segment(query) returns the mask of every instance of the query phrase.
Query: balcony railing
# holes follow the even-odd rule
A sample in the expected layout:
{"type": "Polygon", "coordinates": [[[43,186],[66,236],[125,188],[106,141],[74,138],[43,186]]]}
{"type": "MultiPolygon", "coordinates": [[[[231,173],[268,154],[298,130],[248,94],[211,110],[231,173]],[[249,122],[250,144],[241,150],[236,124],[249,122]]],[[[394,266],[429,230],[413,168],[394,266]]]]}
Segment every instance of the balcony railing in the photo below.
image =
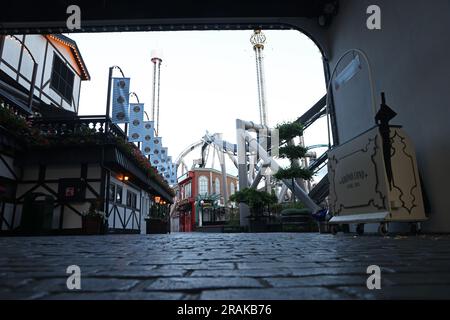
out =
{"type": "Polygon", "coordinates": [[[53,118],[49,119],[45,118],[31,118],[30,120],[34,127],[40,130],[41,134],[45,136],[56,137],[61,137],[73,135],[80,135],[87,134],[106,137],[111,136],[126,139],[126,134],[120,127],[113,123],[103,115],[99,116],[78,116],[74,118],[53,118]]]}

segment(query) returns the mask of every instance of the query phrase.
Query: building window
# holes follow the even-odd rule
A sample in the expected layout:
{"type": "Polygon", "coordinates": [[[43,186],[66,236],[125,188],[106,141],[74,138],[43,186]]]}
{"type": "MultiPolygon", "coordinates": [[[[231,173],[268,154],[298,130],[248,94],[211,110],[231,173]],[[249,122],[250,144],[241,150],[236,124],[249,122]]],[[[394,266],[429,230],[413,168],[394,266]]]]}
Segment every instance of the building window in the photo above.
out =
{"type": "Polygon", "coordinates": [[[115,189],[116,185],[114,183],[110,183],[109,196],[109,201],[110,201],[114,202],[115,196],[115,189]]]}
{"type": "Polygon", "coordinates": [[[53,60],[53,67],[52,71],[50,87],[56,92],[67,102],[71,104],[74,82],[74,74],[65,64],[62,59],[60,59],[55,53],[53,60]]]}
{"type": "Polygon", "coordinates": [[[207,195],[208,193],[208,178],[204,176],[200,176],[198,180],[199,186],[199,195],[207,195]]]}
{"type": "Polygon", "coordinates": [[[127,190],[127,198],[126,205],[131,208],[136,209],[137,209],[137,194],[129,190],[127,190]]]}
{"type": "Polygon", "coordinates": [[[190,198],[192,196],[191,191],[191,183],[187,183],[184,187],[184,198],[190,198]]]}
{"type": "Polygon", "coordinates": [[[231,182],[230,185],[230,195],[233,195],[235,192],[235,186],[234,182],[231,182]]]}
{"type": "Polygon", "coordinates": [[[217,178],[215,180],[215,192],[216,194],[220,194],[220,180],[221,179],[217,178]]]}
{"type": "Polygon", "coordinates": [[[109,197],[109,201],[115,203],[121,204],[122,202],[122,191],[123,191],[122,187],[114,183],[110,183],[109,197]]]}
{"type": "Polygon", "coordinates": [[[115,190],[116,189],[114,201],[115,203],[122,204],[123,190],[122,186],[116,185],[116,186],[115,190]]]}

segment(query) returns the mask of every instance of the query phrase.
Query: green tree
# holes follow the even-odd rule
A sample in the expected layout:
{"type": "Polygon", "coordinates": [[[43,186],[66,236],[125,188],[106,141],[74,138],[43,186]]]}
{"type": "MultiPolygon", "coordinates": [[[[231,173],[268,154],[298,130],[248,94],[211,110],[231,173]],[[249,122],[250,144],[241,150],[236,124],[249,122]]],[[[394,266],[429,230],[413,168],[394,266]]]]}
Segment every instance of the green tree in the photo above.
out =
{"type": "Polygon", "coordinates": [[[304,158],[307,152],[306,148],[302,146],[289,144],[290,141],[298,137],[303,136],[303,127],[300,123],[294,122],[288,122],[277,125],[279,133],[280,142],[279,155],[280,158],[286,158],[290,160],[290,167],[280,168],[274,175],[274,177],[280,180],[289,179],[293,180],[298,178],[306,180],[310,180],[312,177],[312,172],[305,168],[301,168],[296,160],[304,158]]]}

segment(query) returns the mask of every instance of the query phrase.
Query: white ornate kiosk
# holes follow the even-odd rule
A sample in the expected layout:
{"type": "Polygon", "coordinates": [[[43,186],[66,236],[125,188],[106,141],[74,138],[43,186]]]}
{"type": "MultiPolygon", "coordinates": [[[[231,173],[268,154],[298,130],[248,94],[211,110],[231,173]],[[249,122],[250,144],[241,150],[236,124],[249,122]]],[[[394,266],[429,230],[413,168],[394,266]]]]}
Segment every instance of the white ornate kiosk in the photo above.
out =
{"type": "Polygon", "coordinates": [[[420,229],[420,222],[426,220],[420,181],[413,144],[401,127],[387,124],[396,114],[385,103],[384,94],[381,108],[376,117],[377,125],[349,141],[330,150],[328,154],[328,168],[330,184],[329,207],[333,217],[330,221],[333,233],[337,233],[337,224],[358,224],[357,229],[358,234],[364,233],[364,223],[380,223],[379,232],[383,235],[387,233],[388,222],[411,222],[411,230],[417,233],[420,229]]]}

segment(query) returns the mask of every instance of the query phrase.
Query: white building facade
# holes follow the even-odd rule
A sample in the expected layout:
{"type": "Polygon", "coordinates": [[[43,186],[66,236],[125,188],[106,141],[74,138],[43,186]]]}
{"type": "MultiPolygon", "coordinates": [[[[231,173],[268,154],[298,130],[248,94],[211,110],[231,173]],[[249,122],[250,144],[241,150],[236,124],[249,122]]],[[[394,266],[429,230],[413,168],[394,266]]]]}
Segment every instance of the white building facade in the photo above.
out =
{"type": "Polygon", "coordinates": [[[73,112],[78,112],[81,86],[81,82],[85,80],[90,80],[90,76],[75,42],[69,38],[62,35],[19,35],[12,37],[2,37],[0,41],[0,70],[28,91],[30,90],[35,62],[37,70],[35,79],[34,96],[38,98],[45,103],[73,112]]]}

